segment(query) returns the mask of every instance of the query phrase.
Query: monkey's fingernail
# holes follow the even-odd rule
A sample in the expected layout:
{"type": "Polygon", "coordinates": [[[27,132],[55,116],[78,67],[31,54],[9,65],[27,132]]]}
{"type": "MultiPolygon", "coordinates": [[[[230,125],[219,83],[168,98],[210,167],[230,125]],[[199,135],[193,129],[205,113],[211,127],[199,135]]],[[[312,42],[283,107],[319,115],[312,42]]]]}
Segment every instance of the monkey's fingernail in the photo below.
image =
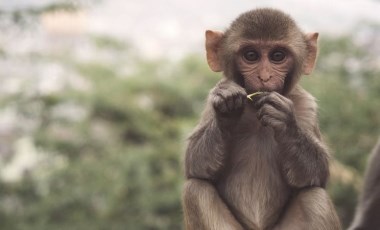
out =
{"type": "Polygon", "coordinates": [[[260,91],[247,95],[247,98],[252,101],[254,100],[251,98],[257,95],[264,93],[260,91]]]}

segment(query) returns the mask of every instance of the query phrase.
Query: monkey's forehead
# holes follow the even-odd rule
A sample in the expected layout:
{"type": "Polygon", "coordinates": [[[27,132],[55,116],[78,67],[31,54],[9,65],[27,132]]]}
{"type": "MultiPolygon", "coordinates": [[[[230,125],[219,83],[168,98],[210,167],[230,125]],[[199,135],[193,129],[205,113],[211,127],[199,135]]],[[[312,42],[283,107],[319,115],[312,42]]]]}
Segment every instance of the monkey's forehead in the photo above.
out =
{"type": "Polygon", "coordinates": [[[256,36],[251,36],[245,37],[235,34],[236,35],[227,36],[224,41],[223,44],[224,49],[234,52],[237,52],[246,47],[252,46],[253,47],[269,48],[274,47],[281,47],[286,48],[295,53],[300,53],[300,50],[306,49],[307,44],[302,34],[298,35],[290,35],[290,34],[283,36],[274,37],[266,38],[260,35],[256,36]]]}
{"type": "Polygon", "coordinates": [[[241,37],[248,39],[261,39],[266,40],[270,39],[275,40],[282,40],[291,35],[293,36],[296,34],[302,34],[301,30],[300,30],[295,22],[290,16],[286,14],[281,11],[269,8],[262,8],[260,9],[252,10],[242,14],[232,23],[228,31],[241,37]]]}
{"type": "Polygon", "coordinates": [[[289,46],[289,42],[286,40],[265,40],[257,39],[259,40],[245,39],[241,39],[234,48],[237,50],[240,50],[247,47],[259,47],[262,49],[270,49],[274,47],[279,47],[290,48],[289,46]]]}

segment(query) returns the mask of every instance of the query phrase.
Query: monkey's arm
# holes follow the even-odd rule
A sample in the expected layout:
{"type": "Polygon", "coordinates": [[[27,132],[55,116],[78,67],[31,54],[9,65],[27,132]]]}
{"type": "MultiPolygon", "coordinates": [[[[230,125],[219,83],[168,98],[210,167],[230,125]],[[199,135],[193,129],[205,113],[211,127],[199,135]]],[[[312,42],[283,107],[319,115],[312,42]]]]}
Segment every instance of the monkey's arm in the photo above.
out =
{"type": "Polygon", "coordinates": [[[185,172],[187,178],[193,178],[209,180],[215,180],[225,163],[225,160],[227,156],[227,146],[231,137],[231,132],[235,123],[240,117],[243,110],[246,98],[246,94],[245,90],[232,81],[223,78],[210,92],[205,110],[202,116],[201,121],[189,139],[188,145],[185,158],[185,172]]]}
{"type": "Polygon", "coordinates": [[[283,151],[283,169],[289,184],[296,187],[320,186],[325,188],[329,174],[329,154],[327,149],[323,142],[311,131],[297,125],[293,125],[293,130],[286,135],[277,139],[278,143],[283,151]]]}
{"type": "Polygon", "coordinates": [[[246,95],[244,90],[240,88],[234,83],[223,79],[210,93],[206,109],[199,124],[194,132],[189,139],[188,147],[186,152],[185,161],[185,171],[187,180],[184,186],[182,200],[184,212],[185,226],[186,230],[243,230],[243,228],[231,212],[220,196],[213,183],[217,178],[218,174],[223,168],[227,154],[227,143],[229,142],[230,132],[244,105],[244,100],[246,95]]]}
{"type": "MultiPolygon", "coordinates": [[[[258,111],[258,117],[262,124],[272,127],[274,131],[276,140],[279,146],[282,165],[286,179],[290,185],[299,188],[311,186],[325,186],[329,175],[329,169],[328,164],[329,154],[327,148],[321,139],[316,117],[316,110],[311,102],[307,102],[303,108],[295,108],[293,101],[277,93],[269,93],[261,95],[255,105],[258,111]],[[295,110],[296,109],[305,110],[301,112],[295,110]],[[297,117],[297,113],[303,115],[297,117]]],[[[306,95],[301,95],[297,98],[302,98],[306,95]]]]}
{"type": "Polygon", "coordinates": [[[212,113],[211,108],[206,108],[204,115],[201,122],[193,133],[189,139],[185,157],[185,172],[187,178],[194,178],[210,180],[215,178],[223,165],[226,153],[226,145],[223,139],[223,135],[221,130],[217,123],[217,122],[212,113]]]}

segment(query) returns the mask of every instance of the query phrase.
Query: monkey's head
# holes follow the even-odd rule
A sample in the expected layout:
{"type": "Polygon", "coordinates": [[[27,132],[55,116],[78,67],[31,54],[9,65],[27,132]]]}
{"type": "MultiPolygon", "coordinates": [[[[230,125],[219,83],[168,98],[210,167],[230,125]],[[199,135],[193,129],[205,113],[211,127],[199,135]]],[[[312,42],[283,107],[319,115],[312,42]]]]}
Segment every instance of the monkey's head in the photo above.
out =
{"type": "Polygon", "coordinates": [[[298,27],[292,18],[280,11],[272,9],[265,8],[249,11],[239,16],[224,33],[210,30],[206,30],[206,46],[207,60],[211,70],[218,72],[223,71],[225,76],[234,80],[245,88],[249,94],[258,91],[276,91],[283,94],[289,93],[299,79],[302,74],[310,74],[314,67],[317,54],[317,43],[318,33],[314,33],[304,34],[298,27]]]}

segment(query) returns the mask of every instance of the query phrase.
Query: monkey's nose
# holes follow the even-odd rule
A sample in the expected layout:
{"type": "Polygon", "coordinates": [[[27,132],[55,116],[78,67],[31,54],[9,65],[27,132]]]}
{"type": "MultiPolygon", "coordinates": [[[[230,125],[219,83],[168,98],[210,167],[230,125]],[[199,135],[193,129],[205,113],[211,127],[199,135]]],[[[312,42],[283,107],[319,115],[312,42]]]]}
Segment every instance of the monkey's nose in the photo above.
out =
{"type": "Polygon", "coordinates": [[[273,77],[271,75],[265,76],[259,75],[258,78],[263,82],[267,82],[273,77]]]}

